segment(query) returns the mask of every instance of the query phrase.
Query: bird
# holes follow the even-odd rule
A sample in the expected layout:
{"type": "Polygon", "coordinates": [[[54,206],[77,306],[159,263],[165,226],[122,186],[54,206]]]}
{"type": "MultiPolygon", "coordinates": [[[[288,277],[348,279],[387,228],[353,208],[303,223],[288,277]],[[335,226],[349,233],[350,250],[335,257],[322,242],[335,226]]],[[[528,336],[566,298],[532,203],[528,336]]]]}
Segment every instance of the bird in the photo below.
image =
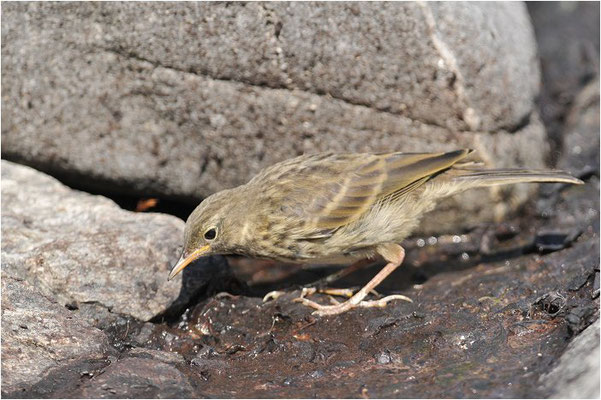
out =
{"type": "Polygon", "coordinates": [[[404,261],[405,252],[400,243],[418,227],[421,217],[436,206],[437,201],[472,188],[531,182],[557,182],[571,184],[583,184],[580,180],[563,171],[514,168],[484,169],[480,163],[465,161],[473,149],[461,149],[449,152],[427,153],[356,153],[348,154],[326,153],[304,155],[277,163],[262,170],[246,184],[214,193],[203,200],[190,215],[185,224],[183,253],[168,275],[170,280],[193,261],[203,256],[236,254],[249,257],[304,264],[351,264],[350,269],[367,259],[382,257],[387,263],[369,282],[344,302],[332,305],[322,305],[301,295],[297,300],[314,309],[316,315],[336,315],[358,307],[383,307],[393,299],[411,300],[397,294],[369,302],[364,298],[404,261]]]}

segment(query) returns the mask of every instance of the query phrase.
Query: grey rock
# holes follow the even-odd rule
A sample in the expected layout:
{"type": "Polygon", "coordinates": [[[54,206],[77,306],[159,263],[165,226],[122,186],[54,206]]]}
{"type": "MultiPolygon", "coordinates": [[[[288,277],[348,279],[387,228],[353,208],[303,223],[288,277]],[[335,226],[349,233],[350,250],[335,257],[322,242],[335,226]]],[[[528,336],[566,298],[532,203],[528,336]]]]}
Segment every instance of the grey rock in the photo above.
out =
{"type": "Polygon", "coordinates": [[[450,128],[490,130],[517,124],[532,109],[532,101],[538,90],[538,66],[533,31],[524,4],[428,4],[409,2],[398,4],[323,4],[261,3],[222,5],[205,4],[149,5],[142,7],[126,4],[91,6],[69,6],[27,7],[28,17],[35,19],[41,10],[52,14],[41,27],[57,39],[144,60],[180,71],[187,71],[220,79],[273,88],[299,89],[313,93],[326,93],[346,101],[433,122],[450,128]],[[84,36],[68,38],[56,25],[57,21],[75,29],[84,36]],[[494,86],[500,91],[486,90],[494,86]]]}
{"type": "Polygon", "coordinates": [[[155,326],[154,324],[146,322],[140,327],[138,331],[133,338],[133,342],[138,345],[141,346],[149,345],[151,342],[152,336],[155,326]]]}
{"type": "Polygon", "coordinates": [[[185,361],[183,356],[177,353],[143,348],[132,348],[128,353],[128,355],[133,357],[154,359],[166,363],[176,364],[179,363],[184,363],[185,361]]]}
{"type": "MultiPolygon", "coordinates": [[[[118,191],[125,193],[174,197],[196,202],[216,191],[244,183],[265,166],[304,153],[323,151],[435,151],[474,146],[491,165],[542,166],[546,151],[544,130],[533,109],[539,76],[531,26],[523,4],[440,3],[338,4],[298,3],[238,3],[230,4],[184,3],[134,5],[129,3],[5,4],[2,13],[3,156],[57,175],[79,187],[118,191]]],[[[491,219],[496,212],[482,202],[476,213],[467,209],[463,216],[482,215],[491,219]]],[[[449,203],[445,217],[458,212],[455,203],[449,203]]],[[[466,219],[456,219],[455,225],[466,225],[466,219]]]]}
{"type": "Polygon", "coordinates": [[[599,131],[600,118],[599,87],[599,79],[597,78],[585,86],[576,96],[573,104],[567,115],[565,130],[563,141],[564,151],[559,161],[559,167],[577,173],[589,173],[594,172],[599,173],[599,148],[600,144],[599,131]]]}
{"type": "Polygon", "coordinates": [[[59,304],[42,295],[30,283],[7,276],[3,271],[1,282],[2,290],[2,394],[17,394],[29,388],[53,372],[70,364],[75,364],[85,361],[101,360],[106,357],[110,347],[106,334],[82,320],[59,304]]]}
{"type": "Polygon", "coordinates": [[[540,381],[543,387],[550,392],[550,398],[600,398],[600,376],[601,372],[600,359],[600,324],[598,320],[587,328],[570,343],[551,371],[541,376],[540,381]]]}
{"type": "Polygon", "coordinates": [[[555,163],[556,154],[561,148],[564,136],[564,126],[571,104],[584,85],[594,79],[599,73],[599,36],[600,22],[599,3],[593,2],[527,2],[528,9],[531,16],[536,36],[542,72],[542,84],[539,103],[541,114],[554,148],[551,157],[555,163]]]}
{"type": "Polygon", "coordinates": [[[80,398],[185,398],[196,397],[193,389],[185,375],[174,366],[159,359],[143,357],[126,357],[107,367],[102,374],[86,382],[75,392],[69,393],[69,397],[80,398]]]}
{"type": "MultiPolygon", "coordinates": [[[[167,282],[170,265],[178,258],[183,232],[183,221],[168,215],[134,213],[122,210],[110,200],[70,189],[54,179],[33,169],[2,160],[2,274],[29,281],[44,294],[69,307],[85,310],[87,305],[94,305],[96,319],[101,312],[125,315],[146,321],[178,304],[182,307],[206,282],[199,279],[182,282],[182,276],[167,282]]],[[[216,266],[215,259],[208,259],[216,266]]]]}
{"type": "MultiPolygon", "coordinates": [[[[542,66],[542,75],[545,87],[542,92],[551,96],[558,96],[557,101],[564,103],[553,105],[563,109],[569,98],[574,96],[583,83],[597,75],[599,68],[599,35],[600,31],[599,22],[600,4],[593,2],[554,2],[544,3],[528,2],[528,6],[536,36],[538,48],[542,66]]],[[[546,109],[542,114],[547,115],[546,109]]]]}

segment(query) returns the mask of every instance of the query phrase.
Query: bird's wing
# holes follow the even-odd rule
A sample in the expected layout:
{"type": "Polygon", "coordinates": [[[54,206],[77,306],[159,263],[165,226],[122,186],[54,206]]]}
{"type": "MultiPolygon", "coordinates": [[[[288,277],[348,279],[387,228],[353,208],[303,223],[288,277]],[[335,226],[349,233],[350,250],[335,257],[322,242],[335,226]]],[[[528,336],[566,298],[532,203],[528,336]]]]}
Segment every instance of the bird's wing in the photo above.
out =
{"type": "MultiPolygon", "coordinates": [[[[450,167],[469,153],[470,149],[446,153],[397,153],[375,154],[349,154],[343,155],[327,154],[311,156],[303,156],[271,167],[251,182],[266,181],[273,182],[274,196],[277,192],[280,205],[277,212],[285,219],[298,221],[297,227],[287,234],[300,239],[316,239],[328,237],[338,228],[357,220],[379,200],[389,195],[398,195],[414,189],[434,174],[450,167]]],[[[260,185],[265,188],[270,185],[260,185]]]]}
{"type": "Polygon", "coordinates": [[[464,149],[455,151],[443,153],[393,153],[380,155],[385,158],[386,166],[387,178],[383,187],[381,196],[384,197],[390,195],[397,197],[418,187],[428,179],[434,175],[449,168],[474,151],[470,149],[464,149]]]}

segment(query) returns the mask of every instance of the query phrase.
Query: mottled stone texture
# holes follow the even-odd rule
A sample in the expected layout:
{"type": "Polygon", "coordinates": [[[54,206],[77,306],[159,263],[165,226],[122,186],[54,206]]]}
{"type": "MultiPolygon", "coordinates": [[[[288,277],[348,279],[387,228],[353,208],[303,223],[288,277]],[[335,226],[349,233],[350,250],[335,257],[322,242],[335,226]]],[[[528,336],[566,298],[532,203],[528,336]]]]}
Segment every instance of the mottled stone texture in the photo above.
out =
{"type": "Polygon", "coordinates": [[[601,369],[600,362],[600,326],[599,319],[579,335],[577,339],[570,343],[567,348],[551,371],[541,377],[540,381],[547,387],[551,394],[550,398],[586,398],[597,399],[600,395],[600,382],[599,373],[601,369]]]}
{"type": "Polygon", "coordinates": [[[2,287],[2,392],[18,392],[29,388],[52,372],[69,364],[85,361],[98,361],[105,357],[109,349],[108,338],[102,331],[77,318],[62,305],[42,295],[28,282],[12,278],[3,272],[1,281],[2,287]]]}
{"type": "MultiPolygon", "coordinates": [[[[540,79],[531,25],[523,4],[465,3],[231,3],[82,3],[20,4],[3,4],[2,22],[3,156],[61,176],[78,187],[180,198],[195,202],[216,191],[244,183],[264,166],[304,153],[323,151],[418,151],[475,147],[491,165],[542,166],[546,148],[543,129],[532,106],[540,79]]],[[[491,218],[494,213],[483,201],[460,213],[466,217],[453,224],[464,226],[481,218],[491,218]]],[[[437,214],[445,222],[460,211],[455,203],[437,214]]],[[[507,189],[520,201],[528,195],[520,189],[507,189]]],[[[478,198],[492,198],[481,192],[478,198]]]]}
{"type": "Polygon", "coordinates": [[[95,306],[106,312],[131,316],[141,320],[147,320],[166,311],[176,299],[181,303],[187,302],[199,287],[182,287],[182,277],[166,282],[170,266],[176,260],[183,235],[183,222],[175,217],[159,214],[138,214],[121,209],[109,199],[72,190],[50,177],[33,169],[2,160],[2,273],[26,281],[37,287],[42,293],[63,305],[76,309],[95,306]]]}
{"type": "MultiPolygon", "coordinates": [[[[156,351],[157,354],[141,354],[137,357],[126,355],[116,363],[105,369],[102,375],[93,381],[87,382],[74,392],[68,395],[78,398],[191,398],[196,397],[192,387],[188,381],[187,377],[175,367],[172,363],[161,360],[162,353],[168,357],[170,353],[156,351]]],[[[180,357],[179,362],[183,364],[184,360],[180,357]]]]}

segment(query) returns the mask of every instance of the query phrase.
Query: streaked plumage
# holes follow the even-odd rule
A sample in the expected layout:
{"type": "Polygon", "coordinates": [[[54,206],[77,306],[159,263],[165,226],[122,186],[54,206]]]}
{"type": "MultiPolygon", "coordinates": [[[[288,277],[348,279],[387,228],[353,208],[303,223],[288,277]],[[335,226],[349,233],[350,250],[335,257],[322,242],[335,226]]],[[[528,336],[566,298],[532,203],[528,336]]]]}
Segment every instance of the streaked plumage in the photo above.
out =
{"type": "Polygon", "coordinates": [[[379,253],[390,262],[398,251],[398,244],[416,228],[422,215],[434,207],[437,200],[471,188],[525,182],[550,182],[583,183],[565,172],[515,169],[481,170],[469,164],[459,164],[472,150],[465,149],[446,153],[327,154],[307,155],[288,160],[266,168],[245,185],[217,193],[204,200],[190,216],[186,224],[184,254],[172,272],[172,276],[197,256],[211,254],[241,254],[246,256],[307,263],[340,263],[372,257],[379,253]],[[209,229],[215,229],[215,239],[204,239],[209,229]]]}

